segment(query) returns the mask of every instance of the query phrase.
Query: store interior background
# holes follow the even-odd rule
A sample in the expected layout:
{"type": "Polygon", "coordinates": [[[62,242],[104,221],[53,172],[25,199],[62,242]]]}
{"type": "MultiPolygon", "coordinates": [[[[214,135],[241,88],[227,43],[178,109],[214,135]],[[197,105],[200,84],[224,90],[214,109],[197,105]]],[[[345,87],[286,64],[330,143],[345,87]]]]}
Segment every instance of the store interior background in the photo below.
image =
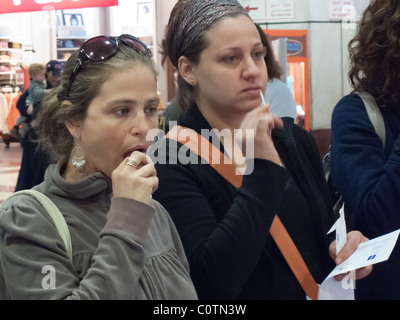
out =
{"type": "MultiPolygon", "coordinates": [[[[292,6],[290,17],[268,19],[254,10],[249,11],[255,22],[260,24],[264,29],[297,30],[307,30],[308,34],[308,75],[307,79],[308,93],[308,128],[316,138],[321,154],[325,153],[330,142],[330,123],[332,110],[341,97],[347,94],[351,91],[347,75],[348,71],[348,53],[347,46],[349,41],[355,34],[356,23],[370,0],[350,0],[346,1],[320,0],[283,0],[292,6]],[[352,5],[352,14],[342,19],[332,17],[332,2],[352,5]]],[[[118,35],[122,33],[129,33],[141,38],[152,47],[159,71],[158,86],[164,106],[173,98],[173,78],[171,78],[171,70],[166,70],[161,64],[161,58],[158,52],[170,14],[176,0],[119,0],[118,6],[101,8],[91,8],[68,10],[69,13],[75,11],[83,17],[86,35],[86,39],[100,34],[113,35],[118,35]],[[143,20],[142,6],[145,2],[149,7],[146,12],[147,18],[143,20]]],[[[57,47],[57,16],[60,12],[52,11],[39,11],[23,13],[0,14],[0,38],[7,38],[11,41],[21,43],[24,54],[24,63],[38,62],[43,63],[60,57],[57,47]],[[34,49],[35,53],[26,51],[34,49]]],[[[242,5],[264,7],[277,2],[276,0],[241,0],[242,5]]]]}

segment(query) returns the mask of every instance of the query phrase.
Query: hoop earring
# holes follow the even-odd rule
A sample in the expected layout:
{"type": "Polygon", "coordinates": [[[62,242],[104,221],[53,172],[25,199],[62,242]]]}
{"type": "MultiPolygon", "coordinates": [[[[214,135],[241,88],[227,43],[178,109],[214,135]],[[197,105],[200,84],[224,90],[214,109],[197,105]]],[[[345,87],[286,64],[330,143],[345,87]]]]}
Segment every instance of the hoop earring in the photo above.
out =
{"type": "Polygon", "coordinates": [[[72,149],[71,154],[72,159],[71,161],[75,169],[78,173],[78,174],[82,174],[83,173],[83,169],[86,162],[86,153],[83,148],[82,148],[78,145],[72,149]]]}

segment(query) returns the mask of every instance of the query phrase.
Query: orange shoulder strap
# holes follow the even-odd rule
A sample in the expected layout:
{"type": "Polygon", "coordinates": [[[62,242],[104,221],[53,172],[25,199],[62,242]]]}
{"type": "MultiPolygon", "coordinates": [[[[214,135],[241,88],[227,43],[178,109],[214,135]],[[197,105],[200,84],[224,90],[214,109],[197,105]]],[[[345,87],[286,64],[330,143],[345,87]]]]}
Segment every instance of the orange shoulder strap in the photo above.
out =
{"type": "MultiPolygon", "coordinates": [[[[236,188],[241,187],[243,176],[236,174],[236,169],[234,165],[231,161],[227,161],[226,156],[217,148],[201,135],[191,129],[179,126],[174,126],[166,136],[166,138],[175,140],[184,145],[207,161],[215,170],[236,188]]],[[[269,231],[296,278],[309,298],[317,301],[319,288],[293,241],[278,216],[276,215],[271,226],[269,231]]]]}
{"type": "Polygon", "coordinates": [[[196,154],[200,156],[210,164],[213,168],[236,188],[240,187],[242,183],[242,175],[236,175],[236,170],[235,166],[231,164],[231,162],[222,152],[206,139],[193,130],[191,129],[179,126],[175,126],[167,133],[166,138],[175,140],[184,145],[196,154]]]}

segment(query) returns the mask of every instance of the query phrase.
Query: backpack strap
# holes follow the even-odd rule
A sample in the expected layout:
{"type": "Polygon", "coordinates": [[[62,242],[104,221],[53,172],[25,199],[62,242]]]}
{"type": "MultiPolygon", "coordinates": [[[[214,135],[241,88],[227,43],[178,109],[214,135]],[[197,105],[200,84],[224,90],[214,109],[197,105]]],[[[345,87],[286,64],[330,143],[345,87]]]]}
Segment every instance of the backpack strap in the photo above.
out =
{"type": "MultiPolygon", "coordinates": [[[[373,126],[376,134],[380,137],[384,150],[386,141],[386,136],[385,125],[383,117],[379,108],[377,105],[375,100],[372,95],[365,91],[355,91],[355,94],[359,95],[363,102],[369,118],[373,126]]],[[[330,145],[327,154],[323,158],[322,162],[326,181],[330,190],[332,199],[334,199],[334,207],[333,209],[335,218],[338,219],[340,210],[344,204],[343,198],[336,189],[332,181],[330,170],[330,163],[331,151],[332,145],[330,145]]],[[[350,220],[346,223],[351,226],[354,223],[350,220]]]]}
{"type": "Polygon", "coordinates": [[[9,199],[12,197],[19,195],[30,195],[34,197],[42,206],[46,211],[51,218],[58,232],[64,243],[68,256],[72,261],[72,248],[71,239],[68,227],[64,217],[60,211],[54,203],[46,196],[42,193],[38,191],[34,190],[22,190],[15,193],[8,198],[9,199]]]}
{"type": "MultiPolygon", "coordinates": [[[[192,151],[204,159],[222,176],[236,188],[240,188],[244,176],[236,174],[236,167],[219,149],[198,133],[191,129],[179,126],[174,126],[165,138],[175,140],[184,145],[192,151]],[[189,136],[189,141],[186,140],[189,136]],[[203,146],[209,146],[208,148],[203,146]]],[[[308,297],[313,300],[318,300],[319,287],[310,272],[301,255],[280,219],[276,214],[269,231],[284,258],[308,297]]]]}
{"type": "Polygon", "coordinates": [[[363,101],[370,120],[375,130],[375,131],[382,141],[383,145],[383,148],[385,148],[386,137],[385,126],[384,120],[380,110],[376,103],[375,99],[372,95],[365,91],[359,91],[355,93],[358,94],[363,101]]]}

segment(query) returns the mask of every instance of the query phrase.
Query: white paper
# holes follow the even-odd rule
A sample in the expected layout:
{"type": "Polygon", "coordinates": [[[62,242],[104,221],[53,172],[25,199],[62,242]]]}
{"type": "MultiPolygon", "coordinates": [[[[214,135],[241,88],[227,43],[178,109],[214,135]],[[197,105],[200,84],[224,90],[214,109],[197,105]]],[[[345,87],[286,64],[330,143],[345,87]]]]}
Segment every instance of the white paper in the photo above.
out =
{"type": "Polygon", "coordinates": [[[324,281],[319,287],[319,291],[318,300],[355,300],[354,291],[354,287],[351,286],[351,283],[347,289],[342,286],[342,281],[336,281],[334,277],[329,278],[328,276],[324,281]]]}
{"type": "Polygon", "coordinates": [[[344,246],[347,240],[347,233],[345,217],[344,208],[344,204],[343,204],[339,212],[340,216],[339,218],[328,232],[327,234],[329,234],[334,231],[336,231],[336,254],[337,256],[344,246]]]}
{"type": "Polygon", "coordinates": [[[342,281],[336,281],[333,276],[353,271],[360,268],[382,262],[387,260],[393,250],[398,238],[400,231],[400,229],[393,232],[366,242],[359,245],[357,249],[350,257],[335,268],[334,269],[323,282],[320,286],[319,293],[319,300],[328,300],[332,299],[339,300],[354,300],[354,289],[355,285],[350,276],[346,276],[342,281]]]}
{"type": "Polygon", "coordinates": [[[340,217],[338,220],[338,224],[336,228],[336,254],[338,255],[346,243],[347,241],[347,233],[345,217],[344,210],[344,203],[343,205],[339,212],[340,213],[340,217]]]}
{"type": "Polygon", "coordinates": [[[359,245],[357,249],[350,257],[335,268],[328,277],[332,277],[342,273],[361,268],[370,265],[386,261],[389,257],[397,241],[400,232],[400,228],[399,230],[393,232],[366,242],[359,245]]]}

